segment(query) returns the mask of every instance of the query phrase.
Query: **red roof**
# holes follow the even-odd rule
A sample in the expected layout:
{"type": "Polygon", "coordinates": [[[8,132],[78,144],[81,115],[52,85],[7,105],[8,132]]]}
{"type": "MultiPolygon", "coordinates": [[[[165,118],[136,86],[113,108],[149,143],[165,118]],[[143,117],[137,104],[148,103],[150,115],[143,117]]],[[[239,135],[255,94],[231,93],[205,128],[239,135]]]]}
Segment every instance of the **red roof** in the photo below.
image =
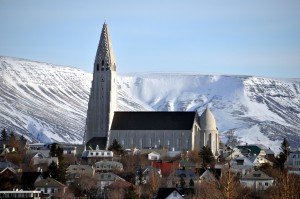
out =
{"type": "Polygon", "coordinates": [[[177,162],[152,162],[152,165],[153,167],[161,170],[161,173],[163,176],[168,175],[174,171],[175,170],[179,168],[179,163],[177,162]]]}

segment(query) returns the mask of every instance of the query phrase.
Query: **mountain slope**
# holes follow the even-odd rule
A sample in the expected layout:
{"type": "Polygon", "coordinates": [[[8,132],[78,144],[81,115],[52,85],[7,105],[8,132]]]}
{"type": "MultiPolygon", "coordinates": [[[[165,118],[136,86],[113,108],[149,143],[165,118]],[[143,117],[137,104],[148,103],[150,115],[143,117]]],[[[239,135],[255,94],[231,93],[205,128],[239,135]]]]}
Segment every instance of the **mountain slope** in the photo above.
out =
{"type": "MultiPolygon", "coordinates": [[[[261,143],[269,146],[276,150],[283,137],[288,137],[293,146],[300,145],[300,79],[280,79],[246,76],[233,76],[163,73],[147,73],[143,74],[135,74],[119,75],[118,84],[118,98],[119,110],[158,110],[163,111],[184,110],[198,110],[200,115],[206,106],[210,107],[216,118],[218,126],[224,141],[229,138],[231,142],[236,139],[248,143],[261,143]]],[[[88,100],[92,75],[78,69],[14,58],[0,57],[0,128],[7,127],[25,135],[29,138],[36,141],[58,141],[78,143],[82,142],[88,100]]]]}

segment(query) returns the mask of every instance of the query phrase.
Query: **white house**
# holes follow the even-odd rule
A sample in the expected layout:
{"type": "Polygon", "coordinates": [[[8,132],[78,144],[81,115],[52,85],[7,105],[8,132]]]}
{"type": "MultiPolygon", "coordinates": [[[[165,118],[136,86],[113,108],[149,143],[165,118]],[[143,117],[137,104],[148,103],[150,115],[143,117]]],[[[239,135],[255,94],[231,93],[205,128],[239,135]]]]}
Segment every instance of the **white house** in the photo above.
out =
{"type": "Polygon", "coordinates": [[[104,159],[111,160],[112,160],[114,153],[113,155],[113,151],[103,150],[101,150],[97,148],[94,150],[87,150],[83,151],[82,155],[82,159],[85,160],[87,160],[89,164],[91,164],[97,162],[101,160],[106,160],[104,159]]]}
{"type": "Polygon", "coordinates": [[[231,163],[231,170],[237,173],[244,175],[248,173],[248,172],[253,170],[254,169],[253,167],[254,165],[252,161],[248,158],[244,156],[240,157],[237,157],[232,160],[231,159],[230,165],[231,163]]]}
{"type": "Polygon", "coordinates": [[[154,151],[148,154],[148,160],[159,160],[160,158],[160,154],[154,151]]]}
{"type": "Polygon", "coordinates": [[[269,187],[273,185],[274,179],[271,177],[270,177],[263,172],[258,170],[259,171],[254,171],[244,176],[240,179],[240,183],[245,186],[251,188],[252,188],[256,190],[265,190],[269,187]]]}

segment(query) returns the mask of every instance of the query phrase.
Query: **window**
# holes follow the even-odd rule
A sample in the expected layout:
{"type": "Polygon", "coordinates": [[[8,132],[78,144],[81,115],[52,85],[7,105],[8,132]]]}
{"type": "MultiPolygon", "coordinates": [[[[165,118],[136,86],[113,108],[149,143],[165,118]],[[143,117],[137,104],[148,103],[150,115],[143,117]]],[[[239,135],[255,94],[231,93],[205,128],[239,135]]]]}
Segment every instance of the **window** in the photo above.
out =
{"type": "Polygon", "coordinates": [[[54,193],[54,188],[53,189],[52,187],[51,192],[54,193]]]}
{"type": "Polygon", "coordinates": [[[92,155],[93,155],[92,151],[91,154],[92,155]]]}
{"type": "Polygon", "coordinates": [[[111,155],[110,152],[107,152],[107,155],[111,155]]]}
{"type": "Polygon", "coordinates": [[[102,64],[100,65],[104,66],[104,60],[102,60],[102,64]]]}
{"type": "Polygon", "coordinates": [[[97,156],[100,154],[97,152],[96,155],[97,156]]]}
{"type": "Polygon", "coordinates": [[[102,157],[104,154],[104,152],[101,152],[102,157]]]}
{"type": "Polygon", "coordinates": [[[99,71],[99,64],[97,64],[97,71],[99,71]]]}
{"type": "Polygon", "coordinates": [[[49,192],[48,191],[47,187],[46,189],[45,187],[45,193],[49,192]]]}
{"type": "Polygon", "coordinates": [[[268,186],[268,182],[267,183],[266,181],[265,186],[268,186]]]}

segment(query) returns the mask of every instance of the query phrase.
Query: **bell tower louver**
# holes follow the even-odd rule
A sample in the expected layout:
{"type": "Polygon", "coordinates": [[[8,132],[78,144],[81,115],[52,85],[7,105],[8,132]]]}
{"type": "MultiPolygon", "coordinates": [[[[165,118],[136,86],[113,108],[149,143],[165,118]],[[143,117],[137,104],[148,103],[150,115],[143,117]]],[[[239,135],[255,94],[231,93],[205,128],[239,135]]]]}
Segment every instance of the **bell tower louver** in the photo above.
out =
{"type": "Polygon", "coordinates": [[[104,22],[99,43],[95,59],[94,65],[92,86],[91,88],[89,100],[88,107],[86,122],[85,136],[84,141],[87,148],[92,147],[93,149],[98,145],[100,149],[105,149],[107,145],[107,141],[109,136],[109,132],[113,117],[115,111],[117,107],[117,90],[116,83],[117,79],[116,70],[116,63],[111,42],[108,27],[104,22]]]}

